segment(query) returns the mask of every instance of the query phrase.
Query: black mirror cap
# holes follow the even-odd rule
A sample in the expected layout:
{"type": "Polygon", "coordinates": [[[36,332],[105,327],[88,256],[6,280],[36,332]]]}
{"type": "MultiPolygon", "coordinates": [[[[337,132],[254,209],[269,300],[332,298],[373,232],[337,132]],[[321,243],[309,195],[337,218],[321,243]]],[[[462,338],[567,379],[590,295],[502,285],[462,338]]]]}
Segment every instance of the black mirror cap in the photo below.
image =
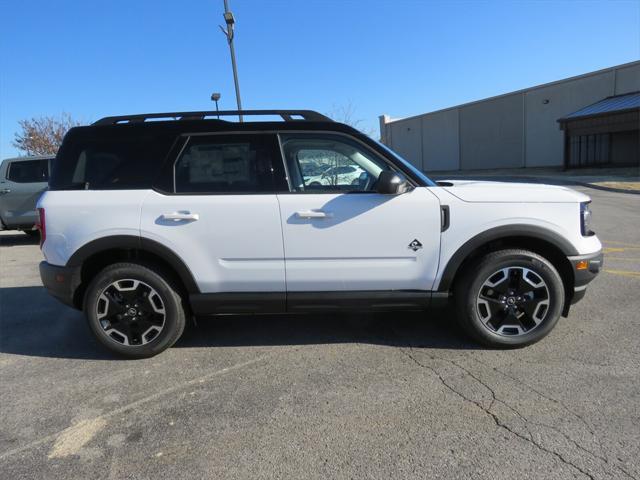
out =
{"type": "Polygon", "coordinates": [[[407,192],[410,188],[407,178],[401,173],[388,170],[383,170],[380,174],[376,183],[376,189],[378,193],[392,195],[401,194],[407,192]]]}

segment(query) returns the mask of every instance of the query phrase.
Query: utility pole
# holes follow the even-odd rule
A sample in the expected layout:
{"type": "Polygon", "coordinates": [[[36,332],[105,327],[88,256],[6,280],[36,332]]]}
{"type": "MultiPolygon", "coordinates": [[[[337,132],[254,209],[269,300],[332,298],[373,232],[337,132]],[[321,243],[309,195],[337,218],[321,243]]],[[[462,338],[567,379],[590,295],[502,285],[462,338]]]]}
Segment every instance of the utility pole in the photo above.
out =
{"type": "MultiPolygon", "coordinates": [[[[227,38],[230,50],[233,73],[238,111],[242,111],[240,92],[234,46],[233,42],[234,36],[234,28],[235,20],[231,11],[229,11],[228,4],[228,0],[224,0],[224,4],[225,12],[223,16],[227,27],[226,31],[221,25],[220,28],[227,38]]],[[[239,113],[239,121],[243,123],[243,115],[239,113]]]]}

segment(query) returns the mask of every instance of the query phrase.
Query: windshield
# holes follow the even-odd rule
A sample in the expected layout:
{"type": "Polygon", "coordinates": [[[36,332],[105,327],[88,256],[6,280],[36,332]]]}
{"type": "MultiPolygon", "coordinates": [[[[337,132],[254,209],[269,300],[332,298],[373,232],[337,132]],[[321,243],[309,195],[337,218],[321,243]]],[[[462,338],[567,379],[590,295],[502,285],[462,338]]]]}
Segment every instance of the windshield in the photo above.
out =
{"type": "Polygon", "coordinates": [[[437,184],[423,173],[423,172],[414,166],[391,149],[379,141],[373,140],[381,147],[390,154],[399,162],[422,180],[425,182],[426,186],[437,186],[437,184]]]}

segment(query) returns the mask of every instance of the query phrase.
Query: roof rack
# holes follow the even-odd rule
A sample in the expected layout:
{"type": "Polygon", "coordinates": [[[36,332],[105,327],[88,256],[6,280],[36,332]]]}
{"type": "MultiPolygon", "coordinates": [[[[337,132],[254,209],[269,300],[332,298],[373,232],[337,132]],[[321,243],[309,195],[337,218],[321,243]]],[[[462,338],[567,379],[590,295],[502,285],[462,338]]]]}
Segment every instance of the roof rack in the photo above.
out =
{"type": "Polygon", "coordinates": [[[93,123],[93,125],[111,125],[133,123],[141,123],[152,119],[181,120],[203,120],[207,118],[211,118],[216,119],[223,116],[265,116],[269,115],[276,116],[280,116],[285,122],[296,121],[307,121],[332,122],[333,120],[326,116],[314,111],[308,110],[250,110],[234,111],[228,110],[226,111],[211,111],[177,112],[153,113],[105,117],[93,123]]]}

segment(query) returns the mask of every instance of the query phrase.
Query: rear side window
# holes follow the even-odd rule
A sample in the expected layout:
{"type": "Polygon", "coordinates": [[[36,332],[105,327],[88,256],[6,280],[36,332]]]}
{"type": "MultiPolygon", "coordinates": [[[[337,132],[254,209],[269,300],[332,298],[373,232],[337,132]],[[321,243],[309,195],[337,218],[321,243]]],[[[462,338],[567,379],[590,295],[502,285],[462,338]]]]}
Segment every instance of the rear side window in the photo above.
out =
{"type": "Polygon", "coordinates": [[[140,133],[135,134],[126,131],[116,132],[95,132],[89,131],[68,135],[54,162],[50,189],[57,190],[91,189],[96,190],[129,189],[145,189],[150,188],[175,139],[175,135],[140,133]]]}
{"type": "Polygon", "coordinates": [[[174,168],[174,181],[175,193],[185,194],[248,193],[261,193],[288,190],[275,135],[235,134],[237,135],[212,135],[191,137],[176,161],[174,168]]]}
{"type": "Polygon", "coordinates": [[[13,182],[20,183],[28,183],[47,182],[49,178],[48,169],[48,159],[42,159],[40,160],[34,160],[18,161],[12,162],[9,166],[7,174],[7,179],[13,182]]]}

